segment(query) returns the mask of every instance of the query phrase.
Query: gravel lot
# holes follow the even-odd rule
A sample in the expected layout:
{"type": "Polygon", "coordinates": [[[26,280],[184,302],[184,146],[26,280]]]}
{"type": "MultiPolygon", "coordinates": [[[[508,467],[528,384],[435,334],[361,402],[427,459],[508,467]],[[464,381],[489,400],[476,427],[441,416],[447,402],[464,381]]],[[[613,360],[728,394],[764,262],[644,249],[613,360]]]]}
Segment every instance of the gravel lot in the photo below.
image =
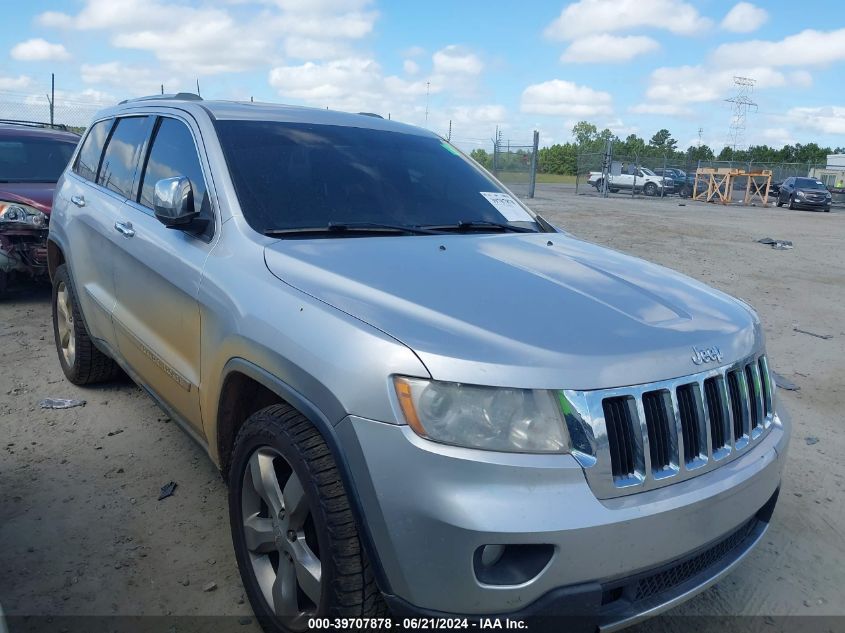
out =
{"type": "MultiPolygon", "coordinates": [[[[75,630],[73,616],[108,615],[232,616],[231,620],[215,620],[214,630],[258,631],[248,605],[242,602],[242,589],[231,549],[224,485],[205,455],[135,386],[126,382],[82,390],[65,381],[54,353],[47,288],[28,289],[0,303],[0,424],[3,431],[0,464],[0,603],[11,618],[12,630],[75,630]],[[54,412],[37,408],[44,396],[87,399],[87,406],[54,412]],[[171,480],[179,483],[174,496],[158,502],[159,488],[171,480]],[[53,621],[15,616],[52,615],[53,621]]],[[[796,392],[779,391],[794,416],[793,439],[782,493],[768,536],[737,571],[709,591],[671,613],[675,615],[845,615],[845,385],[845,214],[837,210],[829,214],[685,203],[677,198],[625,200],[578,196],[564,186],[540,185],[531,206],[577,236],[672,267],[750,302],[759,310],[767,335],[772,368],[802,387],[796,392]],[[794,240],[795,250],[778,251],[754,242],[765,236],[794,240]],[[834,338],[824,339],[793,331],[794,326],[834,338]]],[[[663,618],[639,626],[638,631],[678,631],[689,628],[689,621],[663,618]]],[[[708,619],[695,626],[720,631],[731,624],[708,619]]],[[[764,631],[778,630],[784,621],[766,618],[764,631]]],[[[207,629],[181,621],[178,631],[207,629]]]]}

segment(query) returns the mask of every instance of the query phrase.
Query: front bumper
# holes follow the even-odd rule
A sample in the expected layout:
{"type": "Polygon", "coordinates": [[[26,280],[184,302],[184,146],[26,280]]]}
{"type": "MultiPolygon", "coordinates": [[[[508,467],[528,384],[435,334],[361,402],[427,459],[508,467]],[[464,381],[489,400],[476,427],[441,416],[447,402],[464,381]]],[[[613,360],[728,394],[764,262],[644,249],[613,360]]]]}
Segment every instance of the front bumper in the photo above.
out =
{"type": "Polygon", "coordinates": [[[581,466],[569,455],[529,455],[494,453],[440,445],[419,438],[406,426],[386,424],[349,416],[337,427],[386,581],[388,598],[396,612],[480,615],[569,615],[612,628],[652,614],[690,597],[726,573],[757,541],[765,529],[778,491],[790,424],[783,414],[783,427],[774,429],[753,450],[720,468],[665,488],[607,500],[598,500],[587,485],[581,466]],[[545,549],[548,557],[530,578],[479,581],[479,548],[492,544],[511,545],[518,552],[545,549]],[[733,545],[706,566],[696,562],[694,572],[640,600],[635,599],[640,580],[657,576],[663,567],[673,568],[727,541],[733,545]]]}
{"type": "Polygon", "coordinates": [[[803,209],[815,209],[813,210],[829,209],[831,205],[831,200],[819,201],[810,200],[798,198],[795,198],[793,203],[796,208],[803,209]]]}

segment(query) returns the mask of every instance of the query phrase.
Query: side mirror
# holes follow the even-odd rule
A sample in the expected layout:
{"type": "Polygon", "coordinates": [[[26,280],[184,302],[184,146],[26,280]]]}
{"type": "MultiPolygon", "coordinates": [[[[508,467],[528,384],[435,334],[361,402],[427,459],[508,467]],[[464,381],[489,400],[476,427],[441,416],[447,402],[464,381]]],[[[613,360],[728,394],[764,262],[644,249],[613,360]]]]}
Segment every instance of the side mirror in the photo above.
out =
{"type": "Polygon", "coordinates": [[[154,210],[156,218],[168,228],[195,231],[202,231],[209,221],[199,219],[199,213],[194,208],[194,198],[191,184],[188,178],[182,176],[158,180],[154,189],[154,210]]]}

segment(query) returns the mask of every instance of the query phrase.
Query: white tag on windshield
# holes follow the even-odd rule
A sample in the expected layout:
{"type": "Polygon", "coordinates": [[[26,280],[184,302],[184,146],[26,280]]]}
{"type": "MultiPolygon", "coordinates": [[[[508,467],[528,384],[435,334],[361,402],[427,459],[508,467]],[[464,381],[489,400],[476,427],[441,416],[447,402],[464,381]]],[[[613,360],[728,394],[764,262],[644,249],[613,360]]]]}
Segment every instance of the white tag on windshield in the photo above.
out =
{"type": "Polygon", "coordinates": [[[532,217],[508,194],[495,192],[480,192],[481,195],[502,214],[507,221],[512,222],[516,222],[525,221],[529,222],[533,221],[532,217]]]}

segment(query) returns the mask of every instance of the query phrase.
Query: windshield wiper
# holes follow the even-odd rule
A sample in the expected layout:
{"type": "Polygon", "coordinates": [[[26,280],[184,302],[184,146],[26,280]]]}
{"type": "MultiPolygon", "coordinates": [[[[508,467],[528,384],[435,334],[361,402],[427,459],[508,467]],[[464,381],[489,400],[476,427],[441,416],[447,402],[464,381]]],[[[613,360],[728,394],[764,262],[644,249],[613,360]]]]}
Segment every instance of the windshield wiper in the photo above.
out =
{"type": "Polygon", "coordinates": [[[475,229],[496,228],[505,231],[523,233],[529,232],[533,233],[537,232],[535,229],[497,222],[481,220],[475,220],[471,221],[460,221],[454,224],[434,225],[426,225],[422,228],[438,231],[469,231],[475,229]]]}
{"type": "Polygon", "coordinates": [[[264,231],[265,235],[273,237],[282,236],[297,236],[320,235],[345,234],[390,235],[429,235],[438,234],[438,231],[428,228],[415,226],[365,222],[331,222],[321,227],[296,227],[276,229],[268,229],[264,231]]]}

